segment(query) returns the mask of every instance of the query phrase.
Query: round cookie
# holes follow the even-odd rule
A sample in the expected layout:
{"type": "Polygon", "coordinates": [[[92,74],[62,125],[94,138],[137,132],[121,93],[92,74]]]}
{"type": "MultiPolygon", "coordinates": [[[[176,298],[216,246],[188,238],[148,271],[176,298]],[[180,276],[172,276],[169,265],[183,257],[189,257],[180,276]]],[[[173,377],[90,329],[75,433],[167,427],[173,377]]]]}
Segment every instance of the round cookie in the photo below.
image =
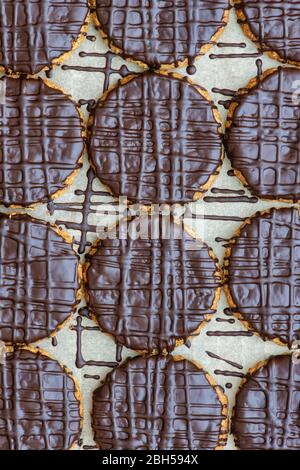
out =
{"type": "Polygon", "coordinates": [[[93,399],[92,424],[94,432],[94,438],[101,450],[208,450],[220,449],[225,445],[227,437],[227,401],[221,390],[204,371],[188,361],[170,356],[137,357],[128,361],[108,374],[104,384],[94,392],[93,399]]]}
{"type": "Polygon", "coordinates": [[[293,341],[300,339],[300,315],[299,311],[300,299],[300,226],[299,211],[295,208],[285,208],[283,209],[274,209],[268,212],[258,214],[246,222],[232,240],[225,256],[226,273],[228,286],[227,291],[228,300],[233,312],[239,315],[265,339],[279,340],[283,343],[291,345],[293,341]]]}
{"type": "Polygon", "coordinates": [[[298,0],[234,0],[238,18],[245,33],[264,50],[269,51],[269,55],[273,58],[294,64],[300,64],[300,8],[298,0]]]}
{"type": "Polygon", "coordinates": [[[0,48],[0,65],[7,71],[25,74],[36,74],[46,67],[50,66],[52,61],[59,62],[64,54],[70,52],[72,48],[76,46],[86,27],[85,21],[89,12],[87,0],[70,0],[66,1],[58,0],[1,0],[0,48]]]}
{"type": "Polygon", "coordinates": [[[78,440],[81,428],[82,412],[80,402],[80,393],[74,380],[66,369],[60,366],[58,362],[35,350],[27,348],[7,353],[4,364],[0,364],[0,450],[67,450],[78,440]]]}
{"type": "Polygon", "coordinates": [[[198,332],[203,321],[208,321],[215,311],[220,294],[220,272],[212,253],[206,245],[194,239],[184,231],[180,233],[180,226],[171,222],[169,234],[164,233],[165,221],[161,217],[154,222],[154,217],[135,218],[129,225],[129,234],[127,238],[126,223],[121,224],[113,235],[109,232],[107,238],[99,241],[96,246],[87,257],[85,273],[86,288],[89,308],[102,330],[113,335],[119,343],[136,350],[147,351],[171,351],[177,343],[198,332]],[[156,224],[157,229],[159,221],[159,233],[150,236],[152,227],[156,224]],[[142,235],[138,237],[133,234],[141,228],[142,235]]]}
{"type": "Polygon", "coordinates": [[[90,152],[91,160],[97,175],[111,190],[115,196],[126,196],[131,202],[144,204],[159,203],[186,203],[200,196],[200,192],[208,187],[221,163],[223,155],[221,128],[217,112],[204,90],[172,75],[159,74],[147,72],[136,77],[128,77],[101,99],[95,109],[91,123],[90,152]]]}
{"type": "Polygon", "coordinates": [[[40,79],[32,79],[1,77],[0,83],[0,204],[18,206],[24,206],[43,201],[47,201],[49,197],[72,182],[76,170],[82,165],[80,160],[84,149],[84,128],[80,115],[74,103],[60,91],[46,84],[40,79]]]}
{"type": "Polygon", "coordinates": [[[300,128],[299,121],[300,117],[299,96],[300,69],[281,68],[269,70],[258,80],[252,80],[248,86],[248,92],[239,94],[232,104],[229,110],[225,140],[226,150],[238,177],[253,190],[256,195],[263,198],[286,200],[291,202],[300,200],[300,128]]]}
{"type": "Polygon", "coordinates": [[[168,2],[161,2],[146,0],[95,0],[96,6],[96,19],[105,38],[114,52],[120,53],[124,56],[145,64],[152,68],[157,68],[170,65],[179,66],[186,60],[190,62],[201,53],[205,53],[223,30],[228,20],[230,6],[228,0],[219,0],[215,3],[208,0],[172,0],[168,2]]]}
{"type": "Polygon", "coordinates": [[[294,363],[290,355],[275,356],[251,370],[237,394],[232,423],[232,431],[235,436],[236,445],[242,450],[300,450],[300,365],[294,363]]]}
{"type": "Polygon", "coordinates": [[[77,292],[79,287],[78,274],[78,257],[72,249],[71,244],[67,243],[51,226],[24,215],[17,215],[10,218],[0,214],[0,340],[9,343],[30,343],[48,336],[68,319],[77,303],[77,292]]]}

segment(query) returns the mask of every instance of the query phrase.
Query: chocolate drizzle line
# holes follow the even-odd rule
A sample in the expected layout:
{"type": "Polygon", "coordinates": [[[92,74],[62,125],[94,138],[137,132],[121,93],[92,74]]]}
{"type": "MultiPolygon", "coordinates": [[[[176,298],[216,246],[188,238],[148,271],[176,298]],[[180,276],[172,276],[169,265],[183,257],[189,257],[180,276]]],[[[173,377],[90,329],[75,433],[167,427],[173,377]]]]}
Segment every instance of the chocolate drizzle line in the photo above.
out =
{"type": "MultiPolygon", "coordinates": [[[[55,215],[55,211],[64,211],[76,213],[83,215],[80,222],[62,220],[57,218],[54,222],[58,225],[62,225],[71,230],[80,231],[79,240],[76,235],[73,242],[78,246],[78,253],[80,254],[84,253],[87,247],[91,246],[91,242],[88,241],[88,234],[98,234],[106,228],[99,225],[92,225],[89,221],[89,216],[92,214],[97,214],[100,207],[104,206],[107,202],[98,202],[94,200],[96,196],[103,196],[110,197],[110,193],[103,191],[97,191],[93,189],[94,182],[96,178],[92,168],[89,168],[87,172],[87,187],[83,190],[75,190],[75,196],[82,196],[83,200],[81,202],[69,203],[63,203],[56,200],[51,200],[47,205],[50,215],[55,215]]],[[[109,203],[114,205],[114,202],[109,203]]]]}
{"type": "Polygon", "coordinates": [[[210,357],[214,359],[217,359],[224,362],[233,367],[242,370],[243,368],[243,366],[241,364],[231,361],[220,356],[212,352],[208,351],[206,351],[206,354],[210,357]]]}
{"type": "Polygon", "coordinates": [[[118,366],[118,362],[104,361],[85,360],[83,356],[82,347],[82,335],[84,331],[99,331],[99,327],[82,326],[82,317],[78,316],[76,319],[76,325],[71,325],[70,329],[76,332],[77,338],[76,358],[75,363],[77,368],[80,369],[84,367],[89,366],[106,367],[113,368],[118,366]]]}
{"type": "Polygon", "coordinates": [[[175,361],[171,355],[167,356],[138,357],[129,360],[123,365],[111,372],[106,378],[105,384],[94,392],[93,403],[93,420],[92,424],[95,435],[95,439],[101,450],[161,450],[181,449],[185,450],[214,449],[224,444],[224,436],[221,436],[225,410],[214,387],[210,385],[203,370],[199,369],[193,364],[185,360],[175,361]]]}

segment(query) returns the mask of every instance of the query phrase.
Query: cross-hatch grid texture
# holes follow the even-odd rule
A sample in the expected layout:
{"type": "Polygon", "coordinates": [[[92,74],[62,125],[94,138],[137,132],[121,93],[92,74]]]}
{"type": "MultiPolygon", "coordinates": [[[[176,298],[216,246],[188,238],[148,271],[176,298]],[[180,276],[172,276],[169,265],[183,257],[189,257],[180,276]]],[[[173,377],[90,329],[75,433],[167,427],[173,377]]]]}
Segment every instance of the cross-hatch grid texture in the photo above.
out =
{"type": "Polygon", "coordinates": [[[95,111],[93,126],[91,130],[90,153],[97,175],[103,183],[110,187],[114,195],[127,196],[131,201],[148,204],[155,203],[179,203],[190,202],[194,195],[209,179],[221,164],[222,143],[219,131],[220,125],[215,121],[212,104],[201,95],[194,86],[182,80],[150,73],[145,73],[125,84],[122,84],[109,93],[105,100],[100,100],[95,111]]]}
{"type": "Polygon", "coordinates": [[[52,60],[71,50],[74,42],[78,37],[88,12],[87,0],[1,0],[0,5],[0,65],[14,72],[29,74],[36,74],[45,67],[50,65],[52,60]]]}
{"type": "Polygon", "coordinates": [[[276,52],[285,60],[300,61],[300,8],[298,0],[243,0],[235,6],[244,14],[245,20],[241,22],[247,24],[257,40],[268,50],[276,52]]]}
{"type": "Polygon", "coordinates": [[[300,199],[300,109],[299,104],[300,70],[288,68],[284,69],[279,68],[246,94],[238,98],[238,106],[235,110],[232,120],[232,124],[226,135],[226,143],[228,154],[235,169],[240,171],[250,186],[258,196],[263,197],[282,198],[296,201],[300,199]]]}
{"type": "Polygon", "coordinates": [[[42,355],[23,350],[18,350],[13,353],[7,354],[5,364],[0,364],[0,450],[67,450],[78,439],[80,430],[80,404],[76,397],[76,390],[75,383],[60,366],[57,362],[42,355]]]}
{"type": "Polygon", "coordinates": [[[228,0],[172,0],[168,1],[156,0],[97,0],[96,10],[102,31],[108,36],[110,44],[121,50],[125,55],[148,64],[153,67],[158,67],[162,64],[177,64],[187,58],[191,60],[200,53],[201,47],[210,43],[212,38],[225,24],[225,13],[229,6],[228,0]]]}
{"type": "MultiPolygon", "coordinates": [[[[88,257],[87,286],[89,307],[103,330],[114,335],[118,342],[130,348],[140,350],[172,350],[176,345],[176,340],[186,338],[196,331],[207,315],[214,313],[213,306],[216,295],[216,290],[221,284],[215,260],[211,256],[207,246],[193,239],[183,231],[181,239],[175,239],[181,236],[176,230],[176,226],[172,224],[170,230],[170,238],[160,236],[160,239],[150,238],[152,220],[148,222],[148,239],[120,239],[120,229],[118,229],[116,239],[106,239],[101,241],[95,254],[88,257]]],[[[133,222],[138,226],[142,219],[133,222]]],[[[160,219],[161,228],[164,222],[160,219]]]]}
{"type": "Polygon", "coordinates": [[[279,338],[285,343],[291,344],[293,340],[300,339],[300,224],[299,213],[297,209],[290,208],[273,210],[268,214],[259,215],[252,219],[250,224],[244,227],[232,247],[228,269],[228,282],[233,300],[236,305],[235,311],[240,313],[263,337],[272,338],[279,338]]]}
{"type": "Polygon", "coordinates": [[[5,103],[0,106],[0,203],[7,205],[26,205],[48,199],[50,195],[63,188],[65,181],[79,165],[78,161],[82,154],[84,148],[84,144],[82,136],[83,128],[79,114],[73,102],[61,92],[49,87],[40,79],[36,80],[23,78],[17,79],[4,77],[0,81],[4,83],[5,93],[5,103]]]}
{"type": "Polygon", "coordinates": [[[0,340],[7,342],[24,343],[29,343],[48,336],[64,321],[71,315],[72,309],[76,303],[76,295],[78,287],[77,270],[77,256],[70,245],[54,232],[51,227],[41,222],[35,221],[26,216],[17,216],[10,219],[1,214],[0,219],[0,340]]]}
{"type": "Polygon", "coordinates": [[[272,357],[266,364],[249,376],[246,382],[241,388],[237,395],[232,427],[238,447],[243,450],[300,450],[300,364],[293,364],[291,355],[272,357]]]}
{"type": "Polygon", "coordinates": [[[211,450],[217,447],[222,442],[221,431],[224,411],[215,389],[209,383],[203,370],[199,369],[193,364],[185,360],[175,362],[172,356],[163,357],[155,356],[147,358],[140,357],[130,360],[109,374],[106,379],[105,384],[94,392],[93,403],[93,420],[92,424],[96,441],[99,445],[101,450],[171,450],[175,449],[186,450],[206,449],[211,450]]]}

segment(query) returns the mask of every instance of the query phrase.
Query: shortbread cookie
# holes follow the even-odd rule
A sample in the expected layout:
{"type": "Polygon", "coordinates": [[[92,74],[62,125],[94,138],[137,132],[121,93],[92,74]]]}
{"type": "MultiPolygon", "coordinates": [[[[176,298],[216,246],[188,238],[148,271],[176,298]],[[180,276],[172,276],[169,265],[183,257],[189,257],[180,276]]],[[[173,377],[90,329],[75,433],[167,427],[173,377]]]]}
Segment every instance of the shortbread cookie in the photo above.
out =
{"type": "Polygon", "coordinates": [[[1,0],[0,47],[0,64],[5,70],[25,74],[35,74],[62,58],[61,56],[71,51],[77,44],[87,26],[88,4],[87,0],[1,0]]]}
{"type": "Polygon", "coordinates": [[[251,370],[238,392],[233,417],[232,428],[237,446],[242,450],[300,450],[300,364],[294,363],[290,355],[275,356],[251,370]]]}
{"type": "Polygon", "coordinates": [[[172,350],[180,340],[186,339],[191,335],[197,333],[203,322],[208,320],[215,311],[220,294],[220,272],[215,259],[209,248],[199,240],[194,239],[184,231],[179,233],[180,227],[171,222],[169,234],[163,234],[164,221],[159,217],[160,233],[154,236],[150,234],[154,218],[140,217],[129,224],[129,235],[124,224],[117,228],[114,240],[109,232],[106,239],[100,240],[88,256],[85,276],[89,308],[102,330],[115,336],[118,342],[130,348],[143,351],[164,350],[172,350]],[[143,237],[136,239],[131,235],[135,229],[139,230],[143,227],[143,237]]]}
{"type": "Polygon", "coordinates": [[[300,340],[300,226],[299,211],[295,208],[285,208],[283,209],[274,209],[269,212],[258,214],[246,222],[231,241],[225,257],[225,263],[228,285],[227,294],[232,311],[238,314],[265,339],[279,340],[283,343],[291,345],[294,340],[300,340]]]}
{"type": "Polygon", "coordinates": [[[220,130],[221,126],[216,109],[208,99],[205,91],[181,78],[171,76],[147,72],[137,77],[128,77],[99,101],[94,111],[91,127],[90,156],[97,175],[111,190],[114,196],[126,196],[130,202],[146,204],[157,203],[186,203],[200,196],[200,191],[206,189],[215,177],[222,160],[223,152],[220,130]]]}
{"type": "Polygon", "coordinates": [[[222,31],[228,20],[229,10],[229,0],[223,0],[212,1],[206,0],[173,0],[166,2],[143,0],[139,1],[133,0],[94,0],[96,4],[96,15],[102,32],[114,52],[119,52],[124,56],[146,64],[152,68],[169,65],[178,66],[186,60],[190,62],[198,55],[207,51],[222,31]]]}
{"type": "Polygon", "coordinates": [[[272,58],[277,59],[294,64],[300,64],[300,6],[298,0],[234,0],[239,20],[245,33],[264,50],[269,52],[269,54],[272,58]]]}
{"type": "Polygon", "coordinates": [[[156,356],[152,357],[137,357],[128,361],[120,367],[115,369],[107,376],[104,384],[94,392],[93,402],[92,423],[95,439],[101,450],[208,450],[220,449],[225,445],[227,437],[227,401],[224,394],[203,369],[199,368],[191,362],[171,356],[156,356]]]}
{"type": "Polygon", "coordinates": [[[229,158],[236,173],[243,183],[249,186],[257,196],[264,198],[277,199],[294,202],[300,200],[300,136],[299,129],[300,107],[300,69],[280,68],[266,71],[258,80],[252,80],[247,87],[248,91],[237,95],[229,110],[225,142],[229,158]]]}
{"type": "Polygon", "coordinates": [[[72,182],[76,171],[80,168],[82,155],[84,148],[84,129],[82,119],[74,103],[60,91],[45,83],[40,79],[10,78],[3,76],[0,80],[0,85],[4,90],[4,101],[0,106],[0,204],[16,206],[23,206],[47,200],[54,194],[63,189],[72,182]]]}
{"type": "Polygon", "coordinates": [[[0,340],[9,343],[29,343],[48,336],[52,333],[69,318],[77,302],[77,292],[79,287],[78,272],[78,257],[67,242],[47,224],[24,215],[19,215],[9,218],[4,215],[0,215],[0,340]]]}
{"type": "Polygon", "coordinates": [[[26,348],[7,353],[3,364],[0,363],[0,450],[67,450],[78,440],[81,428],[82,413],[80,401],[80,393],[78,387],[68,371],[57,362],[46,355],[31,348],[26,348]]]}

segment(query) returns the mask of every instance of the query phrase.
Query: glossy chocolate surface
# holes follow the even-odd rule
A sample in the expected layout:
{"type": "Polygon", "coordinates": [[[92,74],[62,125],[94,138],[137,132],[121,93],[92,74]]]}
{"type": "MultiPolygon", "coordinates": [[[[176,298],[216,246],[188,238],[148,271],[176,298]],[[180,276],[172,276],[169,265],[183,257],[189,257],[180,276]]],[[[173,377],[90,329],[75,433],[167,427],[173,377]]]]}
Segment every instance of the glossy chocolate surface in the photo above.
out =
{"type": "Polygon", "coordinates": [[[167,236],[163,234],[165,222],[156,216],[155,220],[136,219],[129,224],[132,231],[145,227],[149,236],[153,226],[159,222],[160,232],[155,232],[155,238],[122,239],[123,225],[116,230],[117,239],[106,238],[100,242],[95,253],[88,257],[87,283],[88,303],[90,309],[103,331],[113,334],[118,342],[130,348],[140,350],[173,350],[177,340],[188,338],[215,309],[216,290],[220,285],[220,276],[216,264],[207,246],[191,237],[186,233],[180,234],[176,225],[172,223],[167,236]]]}
{"type": "Polygon", "coordinates": [[[152,67],[158,67],[164,64],[172,64],[176,65],[187,58],[190,62],[199,53],[202,46],[210,43],[213,36],[226,24],[225,13],[229,8],[229,0],[173,0],[166,2],[143,0],[96,0],[96,10],[102,31],[108,36],[109,43],[122,51],[124,55],[145,63],[152,67]]]}
{"type": "Polygon", "coordinates": [[[295,340],[300,339],[300,314],[299,310],[300,298],[300,223],[299,212],[295,207],[277,210],[273,209],[270,213],[261,214],[251,219],[249,224],[245,225],[240,234],[232,245],[228,268],[228,283],[232,299],[236,306],[232,311],[241,314],[264,338],[273,339],[277,338],[286,343],[291,344],[295,340]]]}
{"type": "Polygon", "coordinates": [[[278,53],[283,60],[300,61],[300,6],[298,0],[240,0],[236,7],[246,19],[240,23],[245,23],[250,29],[252,33],[262,46],[266,50],[278,53]]]}
{"type": "Polygon", "coordinates": [[[256,195],[261,197],[282,199],[296,201],[300,200],[300,117],[299,94],[300,70],[289,68],[279,68],[260,82],[246,94],[237,98],[238,105],[234,112],[231,126],[227,132],[225,142],[233,168],[240,172],[256,195]]]}
{"type": "Polygon", "coordinates": [[[18,79],[4,77],[0,78],[0,86],[4,87],[5,95],[4,102],[0,106],[0,204],[11,205],[25,205],[48,200],[51,195],[64,187],[64,182],[80,165],[78,161],[82,154],[84,148],[83,133],[83,125],[78,111],[74,103],[63,93],[48,86],[41,80],[20,78],[18,79]]]}
{"type": "Polygon", "coordinates": [[[15,352],[6,354],[5,364],[0,364],[0,450],[67,450],[79,437],[80,427],[80,404],[76,395],[77,393],[74,382],[60,366],[57,362],[39,353],[35,353],[25,350],[16,350],[15,352]]]}
{"type": "Polygon", "coordinates": [[[77,40],[88,12],[87,0],[70,0],[66,1],[58,0],[1,0],[0,11],[1,20],[0,27],[0,65],[9,70],[26,74],[36,74],[45,67],[50,65],[52,60],[71,50],[75,41],[77,40]]]}
{"type": "Polygon", "coordinates": [[[238,447],[243,450],[300,450],[300,365],[293,363],[291,356],[287,355],[273,357],[264,365],[248,377],[247,381],[242,386],[237,395],[232,427],[232,431],[235,435],[235,440],[238,447]]]}
{"type": "Polygon", "coordinates": [[[66,243],[50,226],[24,215],[16,216],[10,219],[4,215],[0,215],[0,340],[10,343],[29,343],[48,336],[71,315],[72,310],[76,303],[77,290],[79,286],[77,269],[78,259],[70,244],[66,243]]]}
{"type": "Polygon", "coordinates": [[[221,164],[222,146],[220,127],[214,115],[212,103],[202,96],[195,86],[190,85],[186,80],[147,72],[112,90],[104,99],[99,101],[94,113],[94,121],[91,128],[90,155],[97,175],[101,181],[109,187],[115,196],[126,196],[130,201],[147,204],[156,203],[179,203],[190,202],[195,195],[216,171],[221,164]]]}

